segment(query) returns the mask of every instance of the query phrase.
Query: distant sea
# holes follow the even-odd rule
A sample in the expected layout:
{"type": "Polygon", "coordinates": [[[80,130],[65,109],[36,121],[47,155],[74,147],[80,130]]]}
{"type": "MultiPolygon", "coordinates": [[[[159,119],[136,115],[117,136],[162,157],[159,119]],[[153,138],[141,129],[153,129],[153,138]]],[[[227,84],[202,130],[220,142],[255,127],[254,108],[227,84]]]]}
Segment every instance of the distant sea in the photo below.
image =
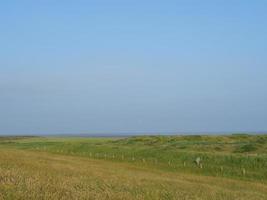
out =
{"type": "Polygon", "coordinates": [[[168,136],[173,136],[178,135],[176,136],[183,135],[224,135],[241,134],[258,135],[267,134],[267,131],[250,131],[252,132],[246,131],[241,131],[237,132],[146,132],[118,133],[64,133],[44,134],[0,134],[0,136],[34,136],[53,137],[122,137],[141,136],[148,136],[152,135],[157,136],[155,135],[168,136]]]}
{"type": "Polygon", "coordinates": [[[148,132],[140,133],[142,132],[136,133],[92,133],[72,134],[38,134],[38,136],[50,136],[69,137],[122,137],[141,136],[148,136],[152,135],[157,136],[155,135],[168,136],[173,136],[178,135],[176,136],[183,135],[225,135],[240,134],[259,135],[263,134],[267,134],[267,131],[262,131],[248,132],[245,131],[241,132],[183,132],[179,133],[175,132],[164,133],[148,132]]]}

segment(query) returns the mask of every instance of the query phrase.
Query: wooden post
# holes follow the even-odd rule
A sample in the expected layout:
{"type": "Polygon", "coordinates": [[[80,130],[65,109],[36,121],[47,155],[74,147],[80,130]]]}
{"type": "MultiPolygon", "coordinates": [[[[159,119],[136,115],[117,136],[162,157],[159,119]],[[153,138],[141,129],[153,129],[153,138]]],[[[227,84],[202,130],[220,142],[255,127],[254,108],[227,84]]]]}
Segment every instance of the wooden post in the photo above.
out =
{"type": "Polygon", "coordinates": [[[245,175],[246,175],[246,171],[244,167],[242,170],[242,174],[245,175]]]}

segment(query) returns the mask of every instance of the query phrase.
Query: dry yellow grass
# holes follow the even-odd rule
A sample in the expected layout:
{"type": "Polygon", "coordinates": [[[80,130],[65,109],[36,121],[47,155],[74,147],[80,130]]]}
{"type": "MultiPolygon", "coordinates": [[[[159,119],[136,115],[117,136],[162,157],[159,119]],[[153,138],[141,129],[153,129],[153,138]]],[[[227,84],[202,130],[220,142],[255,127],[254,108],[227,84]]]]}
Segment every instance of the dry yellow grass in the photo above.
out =
{"type": "Polygon", "coordinates": [[[27,200],[36,199],[52,200],[63,199],[126,199],[164,199],[199,200],[267,200],[267,186],[259,183],[242,181],[216,177],[199,176],[187,174],[181,174],[161,171],[144,167],[133,166],[129,163],[117,163],[109,161],[91,159],[72,156],[66,156],[40,152],[27,151],[11,149],[0,149],[0,199],[23,199],[27,200]]]}

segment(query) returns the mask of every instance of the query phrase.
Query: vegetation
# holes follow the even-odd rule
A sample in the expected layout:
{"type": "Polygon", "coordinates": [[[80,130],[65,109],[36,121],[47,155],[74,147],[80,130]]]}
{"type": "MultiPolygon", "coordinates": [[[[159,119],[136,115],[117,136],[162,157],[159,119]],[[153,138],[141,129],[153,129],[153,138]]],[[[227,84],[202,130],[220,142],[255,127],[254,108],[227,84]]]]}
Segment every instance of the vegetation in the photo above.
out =
{"type": "Polygon", "coordinates": [[[267,199],[267,135],[254,135],[237,134],[226,136],[140,136],[125,138],[90,138],[58,137],[0,137],[0,199],[136,199],[267,199]],[[196,159],[200,159],[201,165],[196,164],[196,159]]]}

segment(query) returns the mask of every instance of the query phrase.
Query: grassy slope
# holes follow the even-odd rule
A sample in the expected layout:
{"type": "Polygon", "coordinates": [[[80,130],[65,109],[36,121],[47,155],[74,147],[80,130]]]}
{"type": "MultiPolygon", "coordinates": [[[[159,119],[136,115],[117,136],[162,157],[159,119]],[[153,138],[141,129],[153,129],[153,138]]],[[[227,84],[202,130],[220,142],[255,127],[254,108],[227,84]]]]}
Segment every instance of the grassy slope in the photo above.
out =
{"type": "Polygon", "coordinates": [[[148,137],[137,137],[120,139],[108,138],[5,138],[0,139],[0,198],[8,199],[26,199],[67,199],[113,199],[267,199],[267,136],[258,136],[237,135],[233,136],[215,136],[165,137],[160,136],[148,137]],[[203,169],[197,168],[193,160],[199,156],[203,162],[203,169]]]}
{"type": "Polygon", "coordinates": [[[166,172],[159,170],[149,168],[145,166],[137,166],[127,163],[122,163],[90,159],[73,156],[57,155],[44,152],[36,152],[12,149],[12,150],[2,149],[0,156],[1,163],[0,168],[0,199],[86,199],[188,199],[192,200],[197,199],[216,199],[239,200],[267,199],[267,186],[263,184],[237,180],[232,180],[224,178],[212,177],[166,172]]]}
{"type": "Polygon", "coordinates": [[[43,151],[67,155],[74,155],[123,162],[128,162],[140,165],[149,165],[150,167],[157,168],[167,171],[172,171],[185,172],[204,175],[219,176],[241,179],[251,180],[255,180],[263,182],[267,182],[267,136],[233,135],[235,136],[193,136],[171,137],[164,136],[142,137],[135,137],[119,139],[109,138],[30,138],[14,140],[6,140],[6,145],[22,149],[28,149],[36,151],[43,151]],[[203,170],[196,167],[194,160],[198,157],[202,158],[203,170]]]}

